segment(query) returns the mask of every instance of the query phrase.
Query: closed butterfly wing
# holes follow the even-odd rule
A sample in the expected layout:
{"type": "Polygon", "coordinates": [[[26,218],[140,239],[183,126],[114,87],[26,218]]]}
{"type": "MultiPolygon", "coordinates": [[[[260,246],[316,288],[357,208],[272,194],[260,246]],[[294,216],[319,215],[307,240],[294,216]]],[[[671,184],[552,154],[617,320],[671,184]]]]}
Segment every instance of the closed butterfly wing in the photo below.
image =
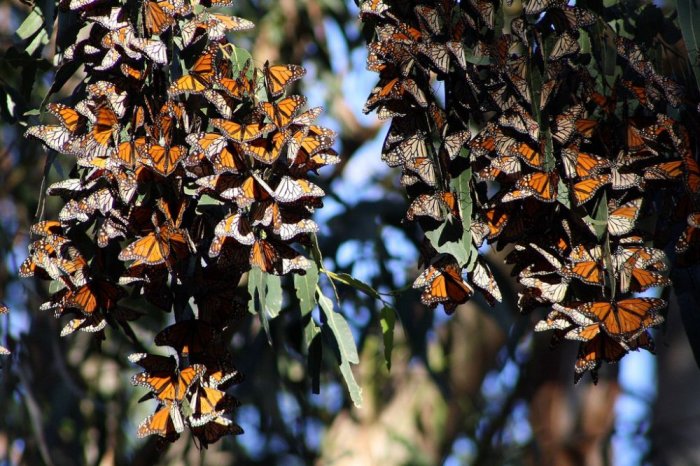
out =
{"type": "Polygon", "coordinates": [[[611,176],[608,174],[603,174],[601,175],[596,175],[585,178],[575,183],[571,191],[573,195],[576,205],[579,206],[591,200],[600,189],[611,182],[611,176]]]}
{"type": "Polygon", "coordinates": [[[271,97],[276,97],[280,95],[294,82],[303,77],[306,71],[303,67],[296,65],[278,65],[270,66],[268,61],[266,62],[263,69],[266,86],[271,97]]]}
{"type": "Polygon", "coordinates": [[[627,202],[616,207],[609,211],[608,220],[608,230],[611,235],[616,236],[622,236],[631,232],[634,228],[642,206],[643,198],[641,197],[627,202]]]}
{"type": "Polygon", "coordinates": [[[179,409],[176,405],[166,405],[159,408],[155,413],[144,420],[137,428],[137,437],[142,438],[151,435],[158,435],[165,438],[170,441],[173,441],[179,437],[179,433],[184,430],[184,425],[180,414],[179,409]]]}

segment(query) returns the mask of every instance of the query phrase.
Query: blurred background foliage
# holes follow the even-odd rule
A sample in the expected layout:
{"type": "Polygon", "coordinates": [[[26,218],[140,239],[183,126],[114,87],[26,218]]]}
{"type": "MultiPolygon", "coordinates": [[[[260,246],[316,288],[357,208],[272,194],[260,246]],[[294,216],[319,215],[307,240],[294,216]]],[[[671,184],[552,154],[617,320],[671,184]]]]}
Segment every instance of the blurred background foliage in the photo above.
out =
{"type": "MultiPolygon", "coordinates": [[[[355,374],[363,390],[363,407],[353,407],[331,354],[324,354],[317,395],[302,349],[302,325],[294,306],[271,323],[272,347],[255,317],[248,316],[232,341],[238,367],[247,377],[233,392],[242,403],[237,420],[246,434],[220,441],[201,453],[187,437],[160,453],[152,439],[136,440],[134,428],[150,407],[136,404],[141,392],[130,385],[129,377],[137,371],[124,357],[136,349],[118,332],[107,328],[107,339],[100,344],[84,332],[60,339],[61,322],[37,310],[49,291],[37,282],[17,279],[17,268],[27,254],[28,234],[44,186],[65,176],[71,168],[65,160],[49,161],[40,146],[21,137],[28,120],[34,117],[54,78],[54,4],[46,0],[30,5],[14,0],[0,0],[0,249],[4,259],[0,267],[0,298],[12,311],[0,317],[1,343],[13,352],[0,362],[0,465],[225,464],[338,465],[581,464],[700,464],[700,402],[696,401],[700,378],[673,296],[665,327],[657,334],[658,356],[633,352],[618,365],[604,367],[597,387],[587,379],[573,386],[574,344],[556,352],[548,351],[548,335],[533,335],[531,328],[542,315],[520,316],[515,309],[516,292],[501,256],[492,250],[486,256],[501,280],[505,303],[490,309],[482,299],[474,299],[449,316],[423,308],[410,284],[415,277],[420,235],[415,225],[402,221],[407,205],[396,174],[380,162],[379,155],[386,128],[360,111],[376,79],[365,70],[366,49],[353,0],[239,0],[230,11],[257,23],[251,34],[236,34],[236,43],[250,51],[257,62],[302,63],[308,70],[302,86],[311,106],[322,105],[327,109],[322,124],[339,131],[337,146],[343,163],[321,173],[320,184],[330,196],[317,218],[322,230],[319,238],[327,269],[356,276],[381,291],[397,310],[390,372],[386,367],[380,312],[382,303],[340,284],[341,310],[349,321],[361,355],[355,374]],[[30,36],[19,27],[32,11],[43,13],[44,27],[30,36]]],[[[666,23],[678,21],[675,2],[597,1],[608,7],[628,9],[628,26],[650,47],[657,46],[666,23]]],[[[677,36],[658,56],[659,68],[690,89],[696,85],[685,53],[698,54],[677,36]]],[[[66,97],[77,83],[68,81],[58,92],[58,98],[66,97]]],[[[152,330],[143,325],[136,328],[144,342],[152,330]]],[[[45,209],[54,214],[59,207],[48,200],[45,209]]],[[[293,293],[293,283],[285,283],[285,293],[293,293]]],[[[693,287],[693,275],[682,273],[693,287]]]]}

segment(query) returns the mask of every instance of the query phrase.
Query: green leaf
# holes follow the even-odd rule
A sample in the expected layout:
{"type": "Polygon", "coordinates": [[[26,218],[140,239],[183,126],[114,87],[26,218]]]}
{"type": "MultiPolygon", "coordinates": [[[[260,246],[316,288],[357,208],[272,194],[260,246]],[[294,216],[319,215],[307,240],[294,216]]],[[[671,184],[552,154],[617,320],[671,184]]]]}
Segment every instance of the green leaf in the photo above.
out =
{"type": "Polygon", "coordinates": [[[677,0],[678,21],[686,47],[691,67],[695,76],[696,84],[700,90],[700,8],[695,0],[677,0]]]}
{"type": "Polygon", "coordinates": [[[42,29],[27,46],[25,49],[26,52],[31,55],[37,50],[47,44],[49,41],[48,35],[45,30],[42,29]]]}
{"type": "Polygon", "coordinates": [[[268,316],[266,310],[266,285],[262,270],[254,266],[248,273],[248,291],[250,295],[250,299],[248,303],[248,310],[253,314],[258,314],[262,325],[267,337],[269,345],[272,345],[271,333],[270,332],[268,316]]]}
{"type": "Polygon", "coordinates": [[[369,285],[357,279],[346,273],[337,273],[330,271],[325,271],[326,275],[330,278],[345,284],[359,290],[363,292],[369,296],[375,299],[381,299],[381,297],[377,291],[369,285]]]}
{"type": "Polygon", "coordinates": [[[476,255],[472,254],[471,225],[472,203],[469,184],[471,177],[471,169],[467,169],[461,173],[459,177],[452,180],[451,186],[457,195],[459,210],[463,221],[459,222],[455,217],[450,217],[437,228],[433,230],[426,231],[425,235],[437,252],[448,254],[454,257],[461,268],[467,266],[469,270],[476,259],[476,255]]]}
{"type": "Polygon", "coordinates": [[[591,222],[595,231],[597,239],[601,241],[606,234],[608,229],[608,206],[607,193],[603,192],[599,199],[594,211],[594,216],[591,222]]]}
{"type": "Polygon", "coordinates": [[[309,316],[308,321],[304,327],[304,331],[303,338],[306,350],[309,351],[315,339],[321,332],[320,328],[311,316],[309,316]]]}
{"type": "Polygon", "coordinates": [[[17,30],[16,33],[21,39],[25,40],[33,36],[42,28],[44,23],[44,19],[40,9],[34,8],[27,17],[17,30]]]}
{"type": "Polygon", "coordinates": [[[359,363],[359,358],[356,345],[351,331],[349,326],[342,314],[338,313],[333,310],[333,302],[318,289],[318,301],[320,306],[326,317],[326,324],[330,329],[335,339],[338,346],[340,361],[339,366],[352,400],[356,407],[360,407],[362,403],[362,390],[357,383],[352,372],[350,365],[359,363]]]}
{"type": "Polygon", "coordinates": [[[265,310],[269,316],[269,317],[273,319],[277,317],[281,311],[282,307],[282,296],[281,277],[273,274],[263,273],[266,287],[265,310]]]}
{"type": "Polygon", "coordinates": [[[298,297],[302,317],[306,316],[311,313],[317,303],[315,291],[319,281],[319,276],[318,269],[315,263],[312,263],[311,267],[307,270],[305,275],[294,274],[294,283],[297,299],[298,297]]]}
{"type": "Polygon", "coordinates": [[[385,362],[388,370],[391,370],[391,357],[393,348],[395,321],[396,323],[396,312],[392,307],[386,306],[380,310],[380,324],[383,336],[385,362]]]}
{"type": "Polygon", "coordinates": [[[557,201],[563,205],[568,209],[571,209],[571,204],[569,194],[569,189],[567,183],[566,185],[560,177],[559,179],[557,189],[557,201]]]}

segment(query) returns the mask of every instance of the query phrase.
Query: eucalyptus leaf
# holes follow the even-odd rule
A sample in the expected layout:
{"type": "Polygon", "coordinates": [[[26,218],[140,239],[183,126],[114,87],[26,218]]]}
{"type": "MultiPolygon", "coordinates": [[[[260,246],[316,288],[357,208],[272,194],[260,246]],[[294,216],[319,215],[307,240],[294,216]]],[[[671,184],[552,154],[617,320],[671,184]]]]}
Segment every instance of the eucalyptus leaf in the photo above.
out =
{"type": "Polygon", "coordinates": [[[17,30],[16,33],[20,38],[24,40],[28,39],[36,34],[42,28],[44,23],[44,19],[41,10],[37,8],[34,8],[20,26],[17,30]]]}
{"type": "Polygon", "coordinates": [[[340,361],[339,366],[352,400],[356,407],[362,406],[362,390],[357,383],[352,372],[350,364],[359,364],[359,357],[353,335],[347,322],[342,314],[334,311],[332,300],[321,293],[319,288],[318,293],[318,300],[320,307],[326,318],[326,324],[332,333],[338,346],[340,361]]]}
{"type": "Polygon", "coordinates": [[[384,352],[385,362],[388,370],[391,370],[391,359],[393,348],[395,323],[396,321],[396,311],[387,305],[380,310],[380,324],[382,332],[384,345],[384,352]]]}
{"type": "Polygon", "coordinates": [[[269,344],[272,345],[271,335],[270,331],[268,315],[266,311],[266,285],[264,276],[262,270],[256,267],[253,267],[248,273],[248,291],[250,295],[250,299],[248,303],[248,311],[253,314],[257,314],[259,317],[267,338],[269,344]]]}
{"type": "Polygon", "coordinates": [[[381,297],[377,291],[369,285],[357,279],[346,273],[337,273],[329,271],[326,271],[326,274],[332,279],[340,282],[359,290],[363,292],[369,296],[375,299],[381,299],[381,297]]]}
{"type": "Polygon", "coordinates": [[[298,297],[302,317],[306,316],[311,313],[317,303],[315,292],[319,281],[319,277],[318,268],[314,262],[304,275],[294,274],[294,283],[297,299],[298,297]]]}
{"type": "Polygon", "coordinates": [[[282,296],[281,277],[276,275],[265,273],[263,271],[263,276],[266,288],[265,309],[270,318],[276,318],[282,310],[282,296]]]}

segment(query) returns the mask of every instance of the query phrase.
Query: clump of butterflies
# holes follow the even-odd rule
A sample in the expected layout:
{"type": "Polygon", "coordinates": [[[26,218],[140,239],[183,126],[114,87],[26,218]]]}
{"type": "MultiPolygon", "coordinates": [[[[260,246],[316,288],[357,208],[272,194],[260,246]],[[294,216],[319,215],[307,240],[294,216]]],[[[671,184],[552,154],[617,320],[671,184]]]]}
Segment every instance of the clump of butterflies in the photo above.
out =
{"type": "Polygon", "coordinates": [[[519,294],[519,308],[523,313],[544,306],[552,309],[534,330],[553,330],[553,343],[566,339],[581,342],[575,368],[575,382],[590,370],[595,382],[600,364],[619,361],[629,350],[654,348],[649,329],[662,323],[666,300],[638,294],[672,284],[667,276],[669,261],[661,247],[675,248],[676,265],[696,264],[700,256],[700,170],[693,151],[696,144],[681,115],[696,111],[677,83],[658,73],[637,44],[615,33],[609,24],[620,8],[598,13],[562,0],[525,0],[519,10],[512,2],[435,0],[413,1],[367,0],[360,3],[360,16],[371,33],[367,68],[379,74],[379,82],[367,99],[365,112],[376,110],[380,118],[392,120],[381,155],[386,164],[402,169],[401,181],[411,201],[406,219],[418,221],[428,237],[421,255],[426,269],[415,281],[414,288],[423,288],[421,302],[434,308],[440,302],[449,313],[479,290],[492,305],[502,297],[492,271],[477,251],[487,242],[509,250],[506,260],[523,289],[519,294]],[[460,229],[457,235],[446,235],[447,227],[460,229]]]}
{"type": "Polygon", "coordinates": [[[252,66],[252,61],[235,59],[245,52],[227,41],[226,33],[253,28],[249,21],[208,10],[232,4],[227,0],[180,0],[129,2],[117,0],[62,0],[59,7],[80,17],[82,28],[75,42],[63,51],[64,66],[84,64],[86,77],[71,99],[72,104],[48,103],[48,110],[58,122],[30,127],[26,134],[42,141],[49,148],[77,161],[69,179],[52,184],[46,192],[65,201],[57,220],[43,220],[32,226],[28,258],[21,266],[20,274],[54,281],[51,298],[40,309],[53,311],[57,317],[71,317],[61,334],[66,335],[76,331],[93,332],[103,339],[107,323],[137,339],[129,324],[149,311],[174,311],[175,323],[155,335],[155,345],[171,348],[169,354],[134,353],[128,359],[145,370],[132,378],[132,382],[149,390],[146,396],[159,402],[156,411],[138,426],[139,438],[155,434],[168,441],[176,440],[187,426],[203,447],[226,435],[243,432],[230,418],[238,402],[224,390],[241,379],[226,344],[246,308],[249,293],[237,286],[253,266],[269,274],[303,273],[311,264],[299,250],[319,228],[311,219],[325,192],[308,179],[310,173],[339,160],[332,147],[336,133],[313,123],[323,109],[304,110],[306,98],[288,94],[290,87],[306,73],[296,65],[252,66]]]}

